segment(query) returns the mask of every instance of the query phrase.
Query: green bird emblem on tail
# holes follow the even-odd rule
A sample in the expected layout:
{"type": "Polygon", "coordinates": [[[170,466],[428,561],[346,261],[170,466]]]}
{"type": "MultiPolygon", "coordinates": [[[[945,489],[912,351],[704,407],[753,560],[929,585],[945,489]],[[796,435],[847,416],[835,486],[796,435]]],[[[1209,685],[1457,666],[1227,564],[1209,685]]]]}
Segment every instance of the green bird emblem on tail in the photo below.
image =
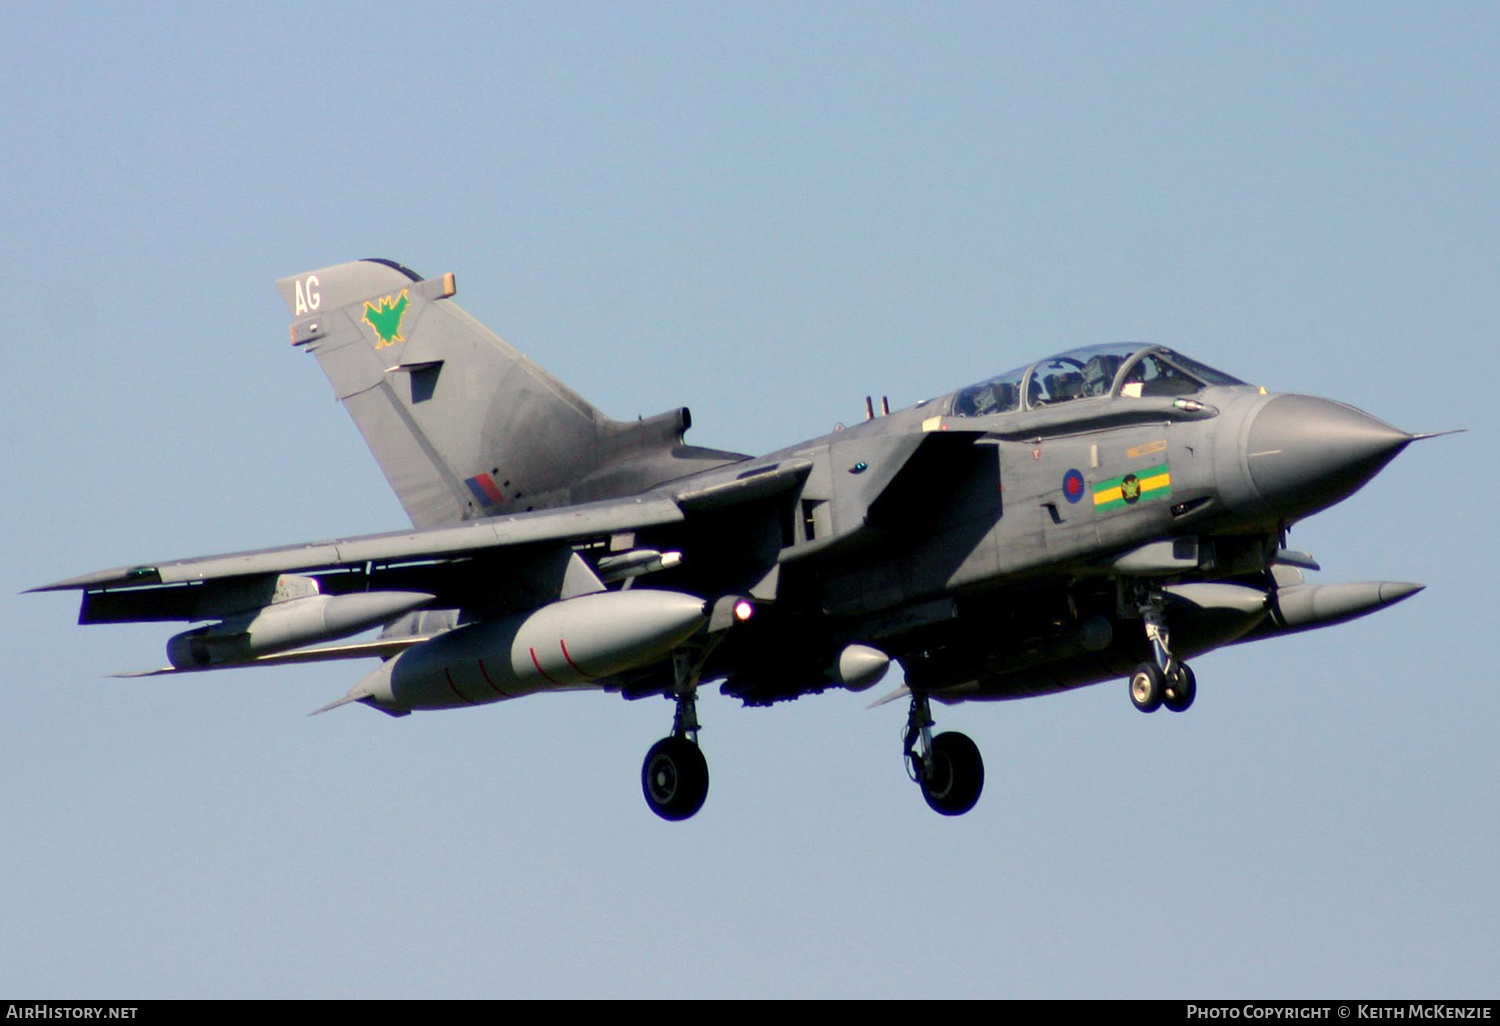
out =
{"type": "Polygon", "coordinates": [[[371,326],[377,337],[376,349],[382,348],[406,340],[400,332],[401,321],[409,303],[408,291],[404,290],[396,297],[388,296],[381,298],[377,303],[365,302],[364,307],[363,321],[371,326]]]}

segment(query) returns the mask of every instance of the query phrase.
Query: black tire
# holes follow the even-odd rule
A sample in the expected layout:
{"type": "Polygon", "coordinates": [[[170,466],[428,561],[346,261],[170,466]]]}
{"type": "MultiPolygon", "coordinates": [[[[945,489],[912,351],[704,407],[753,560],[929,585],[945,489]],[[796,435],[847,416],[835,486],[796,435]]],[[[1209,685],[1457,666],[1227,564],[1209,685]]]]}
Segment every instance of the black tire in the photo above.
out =
{"type": "Polygon", "coordinates": [[[969,812],[977,802],[983,790],[984,772],[982,757],[975,743],[967,736],[958,732],[947,732],[934,737],[932,743],[932,771],[929,778],[921,781],[922,792],[927,803],[932,809],[946,816],[957,816],[969,812]]]}
{"type": "Polygon", "coordinates": [[[697,813],[704,803],[709,788],[709,774],[705,758],[697,745],[683,736],[672,736],[658,741],[648,752],[642,766],[642,790],[647,804],[655,814],[669,821],[685,820],[697,813]]]}
{"type": "Polygon", "coordinates": [[[1162,704],[1165,696],[1165,681],[1161,671],[1153,662],[1145,662],[1138,665],[1129,680],[1129,692],[1132,703],[1142,712],[1149,713],[1156,711],[1162,704]]]}
{"type": "Polygon", "coordinates": [[[1169,711],[1180,712],[1186,711],[1192,705],[1196,695],[1196,681],[1194,673],[1186,663],[1178,663],[1176,667],[1176,678],[1167,681],[1163,697],[1163,703],[1169,711]]]}

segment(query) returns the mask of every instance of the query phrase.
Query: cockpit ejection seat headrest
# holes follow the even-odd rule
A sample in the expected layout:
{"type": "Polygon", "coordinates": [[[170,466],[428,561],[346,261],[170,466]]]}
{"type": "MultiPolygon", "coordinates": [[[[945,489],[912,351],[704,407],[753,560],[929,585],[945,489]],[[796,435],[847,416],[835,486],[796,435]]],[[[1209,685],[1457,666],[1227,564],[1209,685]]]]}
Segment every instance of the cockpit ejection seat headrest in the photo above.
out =
{"type": "Polygon", "coordinates": [[[1085,394],[1089,396],[1099,396],[1108,394],[1110,387],[1122,361],[1122,357],[1106,354],[1099,354],[1092,357],[1084,367],[1085,394]]]}

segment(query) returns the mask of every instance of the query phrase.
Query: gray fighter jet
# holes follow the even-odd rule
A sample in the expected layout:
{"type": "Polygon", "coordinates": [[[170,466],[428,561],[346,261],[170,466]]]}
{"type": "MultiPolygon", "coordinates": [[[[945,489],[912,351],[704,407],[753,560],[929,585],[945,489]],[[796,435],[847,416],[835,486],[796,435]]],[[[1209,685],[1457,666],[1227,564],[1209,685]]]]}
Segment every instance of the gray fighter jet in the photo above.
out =
{"type": "Polygon", "coordinates": [[[377,656],[381,664],[325,710],[356,702],[396,716],[503,701],[542,691],[588,688],[675,701],[671,733],[649,749],[641,773],[649,808],[670,821],[690,817],[703,805],[710,777],[697,741],[696,688],[708,681],[753,706],[837,688],[869,689],[898,660],[910,706],[903,755],[929,806],[947,816],[969,811],[984,787],[981,753],[963,733],[933,733],[931,703],[1023,698],[1120,678],[1137,709],[1184,711],[1194,702],[1196,677],[1185,661],[1221,646],[1340,623],[1407,598],[1422,585],[1396,582],[1317,584],[1303,580],[1313,557],[1284,547],[1288,525],[1351,496],[1416,437],[1346,405],[1317,397],[1271,394],[1165,347],[1131,342],[1073,350],[892,413],[867,401],[865,422],[759,458],[685,445],[686,407],[637,421],[613,421],[453,303],[454,275],[426,279],[389,260],[360,260],[278,281],[292,317],[291,344],[314,354],[410,516],[414,530],[100,571],[37,589],[82,591],[81,623],[177,621],[203,623],[169,639],[165,673],[377,656]],[[377,627],[378,637],[340,642],[377,627]]]}

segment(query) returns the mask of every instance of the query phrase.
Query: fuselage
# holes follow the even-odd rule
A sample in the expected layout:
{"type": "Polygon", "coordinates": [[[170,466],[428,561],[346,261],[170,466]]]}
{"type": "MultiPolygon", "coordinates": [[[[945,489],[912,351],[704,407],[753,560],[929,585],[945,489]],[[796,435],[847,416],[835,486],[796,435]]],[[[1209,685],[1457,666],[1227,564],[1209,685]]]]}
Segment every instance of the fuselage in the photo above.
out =
{"type": "Polygon", "coordinates": [[[684,444],[691,419],[685,407],[634,422],[611,419],[457,306],[455,276],[426,279],[392,260],[359,260],[280,279],[293,345],[311,352],[370,447],[414,529],[102,570],[43,587],[83,592],[80,623],[200,622],[168,642],[169,672],[378,656],[382,664],[326,709],[359,702],[395,715],[500,702],[540,692],[586,688],[674,699],[672,728],[642,762],[642,792],[653,812],[671,821],[694,815],[707,796],[708,768],[697,742],[696,690],[707,681],[753,705],[838,687],[862,691],[900,662],[909,703],[902,753],[929,806],[945,816],[967,813],[983,791],[983,761],[973,741],[958,732],[933,733],[932,702],[1017,698],[1124,676],[1136,709],[1187,711],[1198,689],[1188,658],[1228,643],[1327,626],[1402,600],[1421,586],[1387,581],[1324,585],[1302,579],[1313,557],[1285,548],[1287,526],[1351,495],[1414,438],[1338,401],[1272,394],[1161,346],[1126,343],[1069,351],[866,422],[757,458],[684,444]],[[379,638],[343,641],[376,625],[379,638]]]}
{"type": "MultiPolygon", "coordinates": [[[[754,703],[803,692],[844,644],[878,645],[903,663],[910,681],[947,700],[1019,697],[1123,676],[1147,651],[1139,620],[1121,584],[1136,579],[1175,583],[1238,582],[1266,594],[1286,526],[1357,491],[1412,437],[1344,404],[1313,397],[1269,393],[1157,346],[1127,345],[1078,350],[765,456],[694,476],[698,488],[802,460],[811,468],[782,506],[776,595],[752,628],[738,632],[708,664],[727,680],[724,689],[754,703]]],[[[1176,603],[1176,645],[1186,656],[1207,651],[1252,633],[1273,611],[1271,602],[1228,591],[1207,600],[1176,603]]],[[[688,590],[736,586],[729,581],[696,579],[689,556],[677,578],[663,574],[662,584],[688,590]]]]}

